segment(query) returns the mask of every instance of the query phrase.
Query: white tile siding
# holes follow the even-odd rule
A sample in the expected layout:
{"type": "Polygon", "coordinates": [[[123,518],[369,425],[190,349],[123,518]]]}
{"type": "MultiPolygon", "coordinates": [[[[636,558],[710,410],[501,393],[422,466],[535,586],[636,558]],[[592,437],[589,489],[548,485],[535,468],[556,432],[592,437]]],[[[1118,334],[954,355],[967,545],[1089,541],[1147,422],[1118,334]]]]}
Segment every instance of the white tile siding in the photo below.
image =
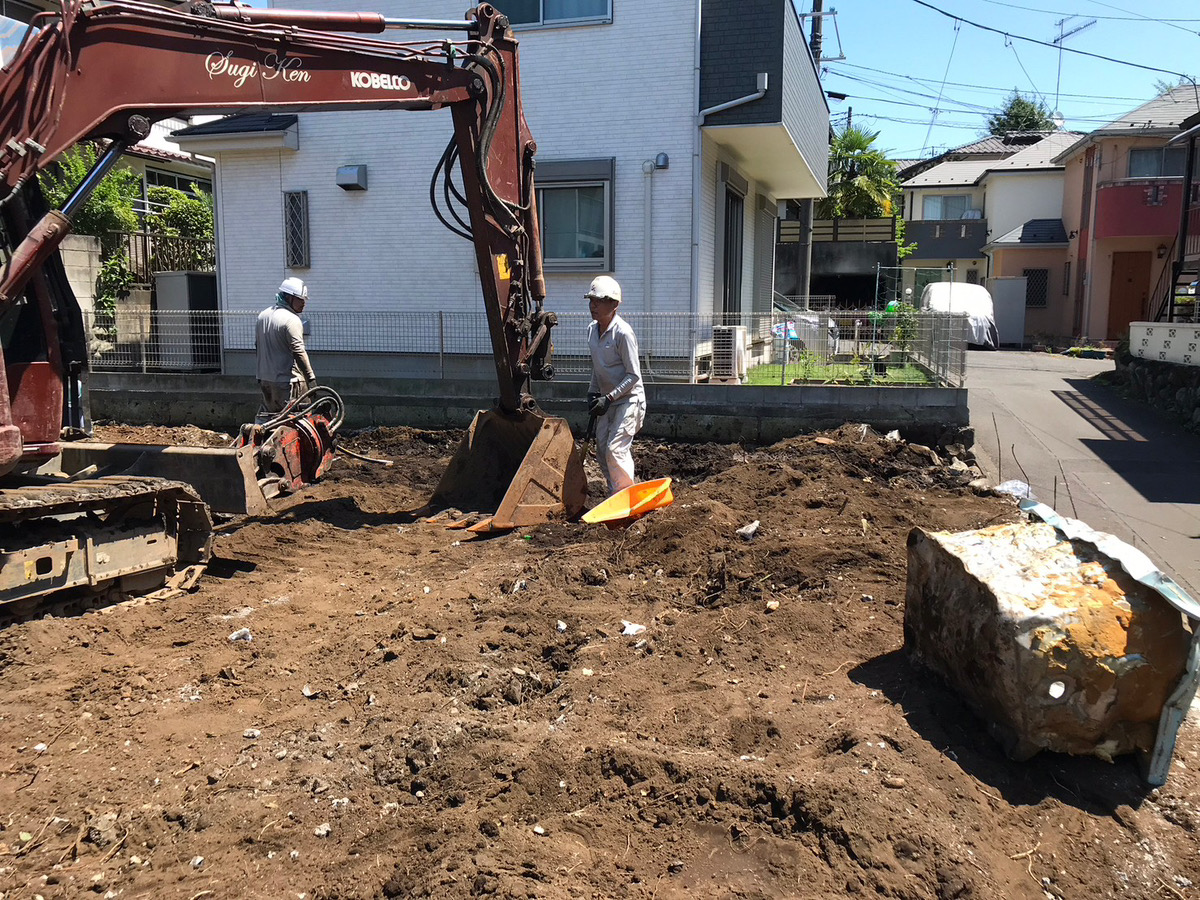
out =
{"type": "MultiPolygon", "coordinates": [[[[452,130],[449,110],[435,112],[384,111],[300,114],[298,150],[222,154],[218,190],[222,307],[256,310],[270,300],[281,277],[295,273],[310,283],[311,309],[475,311],[482,304],[472,246],[443,228],[429,208],[429,180],[452,130]],[[281,191],[308,190],[312,267],[290,271],[283,264],[281,191]],[[367,165],[368,191],[344,192],[333,181],[337,166],[367,165]]],[[[692,205],[695,126],[694,47],[696,0],[616,1],[613,24],[519,31],[525,113],[542,161],[615,157],[613,275],[621,282],[628,311],[688,312],[692,305],[692,205]],[[645,178],[652,178],[653,229],[652,284],[644,276],[645,178]],[[642,166],[660,153],[669,154],[670,167],[645,176],[642,166]]],[[[704,140],[699,199],[699,312],[714,310],[717,156],[715,145],[704,140]]],[[[756,283],[764,283],[755,261],[772,257],[756,247],[757,186],[752,183],[746,200],[743,308],[750,311],[756,283]]],[[[461,0],[384,1],[373,7],[388,17],[459,18],[463,12],[461,0]]],[[[593,274],[547,274],[549,309],[583,311],[582,296],[593,274]]],[[[339,10],[361,9],[361,0],[312,0],[306,7],[339,10]]],[[[397,40],[424,39],[419,32],[399,32],[397,40]]]]}

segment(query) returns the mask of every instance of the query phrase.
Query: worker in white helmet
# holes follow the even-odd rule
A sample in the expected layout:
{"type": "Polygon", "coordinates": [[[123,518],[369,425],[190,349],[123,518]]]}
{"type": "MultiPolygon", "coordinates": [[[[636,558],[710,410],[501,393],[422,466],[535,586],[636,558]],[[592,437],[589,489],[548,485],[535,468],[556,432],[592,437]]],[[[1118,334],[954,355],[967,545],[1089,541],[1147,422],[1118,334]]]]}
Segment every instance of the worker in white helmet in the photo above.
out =
{"type": "Polygon", "coordinates": [[[598,451],[597,456],[611,495],[635,483],[633,459],[631,449],[634,437],[642,427],[646,408],[645,393],[640,370],[637,340],[631,326],[616,313],[621,300],[621,287],[613,277],[604,275],[594,278],[586,295],[593,321],[588,325],[588,344],[592,359],[592,373],[588,396],[589,414],[595,418],[595,434],[598,451]]]}
{"type": "Polygon", "coordinates": [[[304,310],[307,299],[307,287],[299,277],[289,277],[282,282],[277,293],[275,303],[260,313],[256,325],[257,377],[263,398],[257,421],[264,421],[280,411],[293,399],[297,398],[316,383],[316,377],[306,351],[300,314],[304,310]]]}

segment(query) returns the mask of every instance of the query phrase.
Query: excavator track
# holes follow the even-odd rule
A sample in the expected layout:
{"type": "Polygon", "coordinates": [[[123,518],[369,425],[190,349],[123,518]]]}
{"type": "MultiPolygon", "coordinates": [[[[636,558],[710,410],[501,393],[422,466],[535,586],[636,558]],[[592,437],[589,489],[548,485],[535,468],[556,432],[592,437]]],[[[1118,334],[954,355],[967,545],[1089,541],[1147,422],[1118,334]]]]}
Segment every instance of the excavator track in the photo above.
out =
{"type": "Polygon", "coordinates": [[[136,476],[108,476],[73,482],[66,479],[31,478],[15,479],[0,492],[0,607],[35,605],[45,599],[116,593],[125,596],[141,596],[170,585],[182,575],[192,582],[211,558],[212,520],[208,507],[190,486],[176,481],[136,476]]]}

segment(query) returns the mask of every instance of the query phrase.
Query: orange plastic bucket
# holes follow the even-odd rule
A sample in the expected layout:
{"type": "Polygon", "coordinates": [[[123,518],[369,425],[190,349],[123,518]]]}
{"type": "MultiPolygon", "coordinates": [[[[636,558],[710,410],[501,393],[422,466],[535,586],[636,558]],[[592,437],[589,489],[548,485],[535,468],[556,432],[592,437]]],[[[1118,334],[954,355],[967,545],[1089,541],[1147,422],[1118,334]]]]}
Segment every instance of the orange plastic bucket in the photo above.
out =
{"type": "Polygon", "coordinates": [[[634,520],[655,509],[666,507],[672,503],[671,478],[668,477],[635,484],[611,496],[583,515],[582,520],[587,523],[617,523],[634,520]]]}

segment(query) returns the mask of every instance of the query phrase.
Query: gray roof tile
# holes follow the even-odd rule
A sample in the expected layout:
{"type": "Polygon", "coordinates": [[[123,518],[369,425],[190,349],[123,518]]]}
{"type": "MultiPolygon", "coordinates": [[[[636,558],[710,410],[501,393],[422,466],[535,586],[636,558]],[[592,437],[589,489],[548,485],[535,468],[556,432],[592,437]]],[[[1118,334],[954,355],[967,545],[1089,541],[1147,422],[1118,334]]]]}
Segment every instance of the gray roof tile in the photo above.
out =
{"type": "Polygon", "coordinates": [[[1031,245],[1066,244],[1068,240],[1066,231],[1061,219],[1033,219],[990,242],[994,244],[1019,245],[1027,246],[1031,245]]]}

